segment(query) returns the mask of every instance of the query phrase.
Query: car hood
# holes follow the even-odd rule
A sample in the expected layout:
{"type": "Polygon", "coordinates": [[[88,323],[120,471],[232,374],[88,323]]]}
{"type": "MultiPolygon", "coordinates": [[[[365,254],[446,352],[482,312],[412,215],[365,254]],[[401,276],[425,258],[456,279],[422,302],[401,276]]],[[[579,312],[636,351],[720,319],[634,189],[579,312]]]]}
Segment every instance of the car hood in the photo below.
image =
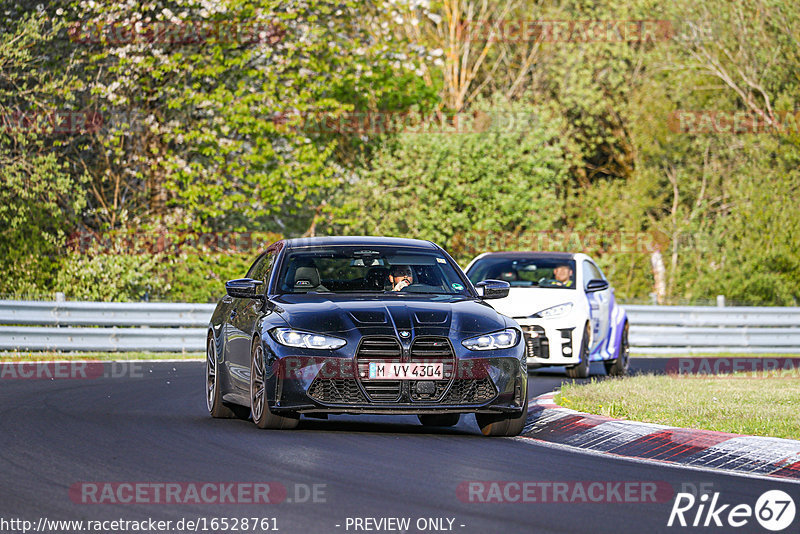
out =
{"type": "Polygon", "coordinates": [[[569,302],[574,304],[582,297],[583,293],[576,289],[536,288],[517,288],[511,287],[508,297],[489,301],[490,305],[500,313],[508,317],[517,318],[528,317],[547,308],[569,302]]]}
{"type": "Polygon", "coordinates": [[[392,334],[396,331],[409,330],[416,335],[424,333],[435,335],[447,335],[451,332],[466,334],[479,334],[499,330],[514,324],[481,300],[439,295],[382,295],[370,296],[305,294],[307,295],[285,295],[273,300],[279,307],[278,311],[291,328],[321,333],[343,333],[353,330],[359,330],[364,334],[392,334]]]}

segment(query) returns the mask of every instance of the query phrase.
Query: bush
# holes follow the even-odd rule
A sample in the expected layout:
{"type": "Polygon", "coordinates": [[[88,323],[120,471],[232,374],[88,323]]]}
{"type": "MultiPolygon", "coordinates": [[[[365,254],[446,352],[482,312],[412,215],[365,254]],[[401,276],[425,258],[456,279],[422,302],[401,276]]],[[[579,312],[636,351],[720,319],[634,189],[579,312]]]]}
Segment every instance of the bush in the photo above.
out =
{"type": "Polygon", "coordinates": [[[359,215],[341,226],[348,234],[390,235],[432,240],[449,249],[459,261],[466,261],[465,253],[469,241],[489,233],[520,233],[551,228],[562,215],[558,206],[557,190],[567,176],[563,150],[558,137],[558,121],[549,119],[534,108],[520,105],[506,106],[484,104],[481,111],[476,112],[474,121],[460,124],[458,129],[468,132],[476,130],[480,133],[403,133],[386,141],[376,152],[373,158],[356,171],[357,179],[345,193],[353,212],[359,215]]]}

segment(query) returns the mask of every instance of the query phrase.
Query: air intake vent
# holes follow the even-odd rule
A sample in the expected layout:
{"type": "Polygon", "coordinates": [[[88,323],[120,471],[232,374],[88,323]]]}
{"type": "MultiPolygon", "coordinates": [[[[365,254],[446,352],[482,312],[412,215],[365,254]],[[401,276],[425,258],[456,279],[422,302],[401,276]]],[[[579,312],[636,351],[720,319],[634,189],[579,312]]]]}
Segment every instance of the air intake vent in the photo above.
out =
{"type": "Polygon", "coordinates": [[[544,328],[537,326],[522,326],[526,350],[526,357],[536,357],[546,359],[548,359],[550,355],[549,350],[549,341],[545,334],[544,328]]]}
{"type": "Polygon", "coordinates": [[[449,391],[444,401],[445,404],[474,404],[488,402],[498,394],[490,378],[485,378],[476,380],[472,379],[460,379],[455,381],[449,391]]]}
{"type": "Polygon", "coordinates": [[[328,379],[316,377],[308,391],[308,395],[316,400],[324,403],[343,404],[363,404],[367,402],[355,379],[328,379]]]}

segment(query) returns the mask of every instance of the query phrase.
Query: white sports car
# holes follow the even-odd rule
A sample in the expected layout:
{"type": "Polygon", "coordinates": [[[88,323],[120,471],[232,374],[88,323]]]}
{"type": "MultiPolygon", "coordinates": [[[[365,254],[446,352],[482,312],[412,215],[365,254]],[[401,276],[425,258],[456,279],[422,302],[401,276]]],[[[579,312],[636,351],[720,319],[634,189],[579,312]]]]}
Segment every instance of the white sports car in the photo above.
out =
{"type": "Polygon", "coordinates": [[[466,272],[473,284],[487,279],[507,281],[511,287],[508,297],[491,301],[491,306],[501,313],[514,319],[522,326],[525,338],[528,365],[532,367],[551,366],[566,366],[567,376],[574,378],[584,378],[589,376],[589,361],[603,361],[608,374],[620,376],[627,373],[629,356],[628,333],[628,320],[624,309],[616,304],[613,289],[601,271],[590,257],[581,253],[536,252],[496,252],[481,254],[468,265],[466,272]]]}

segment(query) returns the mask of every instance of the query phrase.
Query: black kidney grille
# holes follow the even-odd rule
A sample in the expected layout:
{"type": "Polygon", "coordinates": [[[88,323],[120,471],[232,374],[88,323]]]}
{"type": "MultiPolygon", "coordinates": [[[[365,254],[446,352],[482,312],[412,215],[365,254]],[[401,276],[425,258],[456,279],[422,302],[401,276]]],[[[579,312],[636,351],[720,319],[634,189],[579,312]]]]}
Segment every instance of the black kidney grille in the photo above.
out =
{"type": "Polygon", "coordinates": [[[453,381],[455,364],[455,355],[448,339],[441,337],[421,337],[414,340],[410,350],[410,362],[419,363],[443,363],[444,380],[433,380],[435,388],[430,392],[418,392],[417,387],[418,382],[431,382],[429,381],[409,381],[409,395],[412,401],[419,401],[436,402],[440,401],[446,390],[448,385],[453,381]]]}
{"type": "Polygon", "coordinates": [[[402,347],[396,338],[388,336],[363,337],[356,354],[356,361],[359,379],[370,400],[382,402],[391,402],[399,400],[402,386],[401,381],[369,380],[368,375],[370,362],[402,362],[402,347]]]}

